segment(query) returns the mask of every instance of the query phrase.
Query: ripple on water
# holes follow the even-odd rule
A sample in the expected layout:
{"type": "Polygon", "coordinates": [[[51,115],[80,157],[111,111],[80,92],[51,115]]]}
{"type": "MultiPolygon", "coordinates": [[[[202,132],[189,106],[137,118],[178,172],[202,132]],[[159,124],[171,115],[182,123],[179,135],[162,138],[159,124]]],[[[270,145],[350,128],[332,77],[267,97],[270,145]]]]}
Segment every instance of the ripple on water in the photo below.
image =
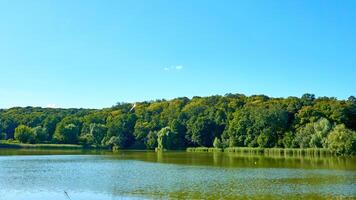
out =
{"type": "Polygon", "coordinates": [[[270,199],[290,197],[292,199],[297,199],[303,197],[311,198],[340,197],[346,196],[351,197],[356,197],[356,173],[350,170],[316,169],[303,169],[264,167],[255,168],[223,167],[215,167],[204,165],[186,165],[167,163],[147,162],[141,160],[114,159],[110,157],[98,155],[53,155],[49,156],[14,156],[0,157],[0,185],[1,199],[34,199],[50,197],[54,199],[63,199],[63,191],[67,191],[75,199],[113,199],[170,198],[211,199],[222,198],[231,199],[245,197],[270,199]]]}

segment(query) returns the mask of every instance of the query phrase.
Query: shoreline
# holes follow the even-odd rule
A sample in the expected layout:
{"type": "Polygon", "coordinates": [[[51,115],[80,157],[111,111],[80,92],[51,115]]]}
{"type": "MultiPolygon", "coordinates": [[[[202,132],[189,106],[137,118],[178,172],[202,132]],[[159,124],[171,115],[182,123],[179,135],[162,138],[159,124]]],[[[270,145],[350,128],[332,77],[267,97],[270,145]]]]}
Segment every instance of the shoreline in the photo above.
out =
{"type": "MultiPolygon", "coordinates": [[[[231,147],[225,148],[203,147],[190,147],[180,150],[163,150],[133,149],[123,149],[112,151],[144,151],[165,152],[180,151],[194,153],[210,152],[211,153],[229,153],[257,155],[276,156],[330,156],[339,157],[345,155],[339,155],[335,153],[328,149],[320,148],[270,148],[248,147],[231,147]]],[[[109,149],[94,147],[96,146],[86,146],[74,144],[35,144],[15,143],[0,141],[0,149],[45,149],[82,150],[107,150],[109,149]]],[[[354,155],[348,155],[351,156],[356,156],[354,155]]]]}

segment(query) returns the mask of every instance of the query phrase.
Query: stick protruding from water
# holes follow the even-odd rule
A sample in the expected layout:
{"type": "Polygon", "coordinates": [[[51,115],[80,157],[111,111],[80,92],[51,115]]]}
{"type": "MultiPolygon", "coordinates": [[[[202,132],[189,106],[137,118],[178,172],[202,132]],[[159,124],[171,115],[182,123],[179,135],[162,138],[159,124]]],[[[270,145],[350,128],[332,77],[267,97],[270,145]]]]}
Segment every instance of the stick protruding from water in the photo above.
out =
{"type": "Polygon", "coordinates": [[[71,199],[67,192],[65,190],[64,192],[65,194],[68,199],[71,200],[71,199]]]}

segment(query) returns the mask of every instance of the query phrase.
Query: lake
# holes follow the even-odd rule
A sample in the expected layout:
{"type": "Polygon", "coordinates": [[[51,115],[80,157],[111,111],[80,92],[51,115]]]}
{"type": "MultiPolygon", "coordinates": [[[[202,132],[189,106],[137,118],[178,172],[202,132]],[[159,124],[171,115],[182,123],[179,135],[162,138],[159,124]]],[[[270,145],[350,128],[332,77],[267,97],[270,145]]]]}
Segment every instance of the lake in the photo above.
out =
{"type": "Polygon", "coordinates": [[[356,157],[270,157],[255,155],[243,155],[234,153],[178,152],[122,151],[114,153],[105,151],[59,150],[9,149],[0,149],[0,200],[11,200],[58,199],[69,200],[89,200],[99,199],[103,200],[130,199],[299,199],[303,198],[308,199],[356,199],[356,157]]]}

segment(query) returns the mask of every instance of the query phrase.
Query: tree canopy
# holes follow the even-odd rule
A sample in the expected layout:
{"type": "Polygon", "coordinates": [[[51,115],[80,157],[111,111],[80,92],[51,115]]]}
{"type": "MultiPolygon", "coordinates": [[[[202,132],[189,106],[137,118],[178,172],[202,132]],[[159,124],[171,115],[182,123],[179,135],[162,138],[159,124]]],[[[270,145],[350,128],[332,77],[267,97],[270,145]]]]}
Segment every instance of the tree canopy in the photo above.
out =
{"type": "Polygon", "coordinates": [[[126,103],[119,103],[111,108],[97,109],[61,109],[33,107],[17,107],[0,110],[0,139],[11,139],[26,143],[62,143],[92,145],[99,147],[153,149],[157,147],[168,149],[181,149],[200,146],[211,147],[246,147],[317,148],[328,148],[340,154],[355,154],[356,108],[356,98],[352,95],[346,100],[338,100],[332,97],[321,97],[317,98],[312,94],[305,94],[301,97],[274,98],[263,95],[246,96],[242,94],[227,94],[223,96],[195,97],[190,99],[185,97],[168,100],[161,100],[140,102],[132,109],[132,104],[126,103]]]}

